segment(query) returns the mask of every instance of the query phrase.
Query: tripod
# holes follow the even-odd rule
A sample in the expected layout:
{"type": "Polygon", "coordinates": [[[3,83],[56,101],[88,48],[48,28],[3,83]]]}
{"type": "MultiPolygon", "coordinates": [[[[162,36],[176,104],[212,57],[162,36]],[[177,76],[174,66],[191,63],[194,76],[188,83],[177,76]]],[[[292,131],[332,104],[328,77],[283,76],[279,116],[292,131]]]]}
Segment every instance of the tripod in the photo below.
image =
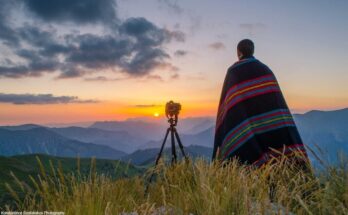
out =
{"type": "Polygon", "coordinates": [[[152,181],[155,171],[156,168],[163,153],[163,151],[166,141],[170,132],[171,136],[171,163],[172,165],[176,164],[177,160],[176,148],[175,143],[175,137],[177,141],[181,152],[186,161],[188,161],[188,158],[186,154],[178,133],[176,129],[176,127],[178,120],[178,115],[176,114],[175,116],[171,115],[172,116],[168,117],[168,121],[170,124],[169,129],[168,127],[160,150],[157,156],[155,163],[154,170],[151,175],[145,189],[145,195],[147,195],[149,185],[152,181]]]}

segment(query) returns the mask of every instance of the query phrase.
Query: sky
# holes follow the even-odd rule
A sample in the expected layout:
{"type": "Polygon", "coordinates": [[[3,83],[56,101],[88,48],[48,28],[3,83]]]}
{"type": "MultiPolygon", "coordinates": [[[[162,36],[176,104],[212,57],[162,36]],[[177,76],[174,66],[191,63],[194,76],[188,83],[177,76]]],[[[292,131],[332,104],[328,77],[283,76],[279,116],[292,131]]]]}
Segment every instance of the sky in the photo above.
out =
{"type": "Polygon", "coordinates": [[[0,0],[0,124],[37,123],[41,124],[78,122],[104,120],[123,120],[129,118],[163,116],[165,102],[172,100],[180,102],[183,108],[181,115],[185,117],[216,116],[219,97],[227,68],[237,60],[236,45],[241,39],[248,38],[255,42],[255,57],[270,67],[276,75],[288,104],[293,113],[302,113],[313,109],[330,110],[348,107],[348,62],[347,58],[348,40],[348,2],[344,0],[329,1],[325,0],[290,1],[268,0],[146,0],[18,0],[12,1],[0,0]]]}

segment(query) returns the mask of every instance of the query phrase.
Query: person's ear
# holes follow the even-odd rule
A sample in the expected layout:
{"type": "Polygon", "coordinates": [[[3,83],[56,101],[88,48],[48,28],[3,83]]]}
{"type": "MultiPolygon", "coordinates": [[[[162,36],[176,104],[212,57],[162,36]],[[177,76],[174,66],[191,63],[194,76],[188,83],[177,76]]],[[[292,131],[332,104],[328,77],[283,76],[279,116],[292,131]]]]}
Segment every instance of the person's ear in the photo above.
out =
{"type": "Polygon", "coordinates": [[[238,49],[237,51],[237,55],[240,60],[243,56],[243,55],[238,49]]]}

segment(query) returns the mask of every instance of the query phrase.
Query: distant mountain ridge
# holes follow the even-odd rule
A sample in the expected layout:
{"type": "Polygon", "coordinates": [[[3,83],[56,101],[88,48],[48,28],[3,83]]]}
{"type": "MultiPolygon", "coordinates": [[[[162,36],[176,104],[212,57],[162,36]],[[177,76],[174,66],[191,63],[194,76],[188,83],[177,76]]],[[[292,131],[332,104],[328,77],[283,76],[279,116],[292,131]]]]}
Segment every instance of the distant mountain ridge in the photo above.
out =
{"type": "Polygon", "coordinates": [[[316,124],[316,126],[312,128],[318,130],[324,130],[326,129],[330,131],[339,130],[341,130],[348,131],[348,108],[343,109],[331,111],[325,111],[313,110],[308,112],[304,114],[294,114],[295,119],[297,124],[298,123],[302,126],[307,127],[316,124]]]}
{"type": "MultiPolygon", "coordinates": [[[[179,132],[179,136],[183,145],[186,146],[194,145],[199,146],[207,147],[209,148],[213,148],[214,132],[215,131],[214,127],[210,127],[210,128],[195,134],[183,134],[179,132]]],[[[155,148],[162,146],[163,140],[159,140],[160,141],[150,141],[146,143],[142,146],[142,149],[155,148]]],[[[170,147],[170,138],[168,137],[165,147],[170,147]]],[[[164,133],[163,135],[163,139],[164,139],[164,133]]]]}
{"type": "MultiPolygon", "coordinates": [[[[96,128],[104,130],[115,131],[126,131],[130,134],[142,138],[146,142],[152,140],[159,140],[163,138],[165,132],[169,125],[166,118],[163,118],[159,121],[143,121],[139,119],[133,119],[122,121],[100,121],[96,122],[89,127],[92,128],[96,128]]],[[[179,131],[184,134],[195,134],[203,131],[211,127],[215,123],[215,119],[211,117],[189,117],[187,118],[179,119],[178,128],[179,131]]]]}
{"type": "Polygon", "coordinates": [[[98,145],[90,143],[86,143],[66,138],[44,127],[38,127],[34,128],[30,128],[25,130],[9,130],[5,128],[0,128],[0,155],[9,156],[23,154],[43,153],[56,156],[73,157],[94,157],[112,159],[117,159],[125,155],[125,153],[109,147],[108,146],[98,145]]]}
{"type": "Polygon", "coordinates": [[[320,111],[316,110],[310,111],[304,114],[294,114],[294,118],[299,131],[303,140],[305,144],[309,147],[324,160],[330,163],[336,163],[338,160],[338,154],[342,152],[348,155],[348,108],[343,109],[331,111],[320,111]]]}
{"type": "Polygon", "coordinates": [[[92,128],[70,127],[63,128],[48,128],[54,132],[70,139],[77,140],[82,142],[86,142],[93,143],[99,145],[103,145],[108,146],[114,149],[129,153],[133,152],[137,148],[142,144],[141,139],[131,135],[127,132],[122,130],[123,131],[114,131],[104,130],[97,128],[92,128]]]}
{"type": "Polygon", "coordinates": [[[89,127],[92,128],[96,128],[109,131],[126,131],[131,134],[135,135],[139,138],[145,140],[143,141],[154,139],[158,139],[160,136],[161,132],[163,132],[164,128],[164,126],[160,125],[160,124],[142,121],[104,121],[100,122],[96,122],[89,127]]]}
{"type": "Polygon", "coordinates": [[[45,127],[40,125],[34,124],[21,124],[23,125],[7,126],[0,126],[0,128],[9,130],[13,131],[20,130],[26,130],[36,128],[43,128],[45,127]]]}

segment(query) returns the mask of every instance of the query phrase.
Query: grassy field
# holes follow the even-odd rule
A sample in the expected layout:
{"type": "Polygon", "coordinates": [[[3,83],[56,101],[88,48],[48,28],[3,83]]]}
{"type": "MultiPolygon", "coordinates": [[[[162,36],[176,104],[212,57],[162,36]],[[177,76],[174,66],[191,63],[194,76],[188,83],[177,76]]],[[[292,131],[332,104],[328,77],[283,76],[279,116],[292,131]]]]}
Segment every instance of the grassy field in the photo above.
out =
{"type": "Polygon", "coordinates": [[[92,171],[99,176],[104,175],[113,180],[120,178],[129,177],[142,174],[145,170],[120,161],[103,159],[99,159],[92,161],[95,163],[91,163],[91,158],[83,158],[79,159],[75,158],[67,158],[38,154],[33,154],[29,155],[21,155],[9,157],[4,157],[0,156],[0,209],[3,209],[5,204],[13,204],[13,199],[9,193],[5,185],[7,183],[17,192],[19,197],[24,198],[28,191],[22,191],[16,182],[15,177],[24,187],[34,187],[33,181],[38,181],[40,174],[42,177],[42,172],[44,169],[46,177],[56,177],[59,169],[59,173],[64,175],[79,174],[79,177],[84,178],[88,177],[92,171]]]}
{"type": "MultiPolygon", "coordinates": [[[[224,214],[234,214],[238,215],[251,214],[348,214],[348,171],[345,165],[337,167],[328,167],[323,171],[315,176],[297,170],[284,160],[272,165],[267,165],[260,169],[252,169],[233,162],[227,164],[223,167],[219,164],[199,160],[194,163],[180,163],[173,167],[169,167],[161,164],[156,169],[156,179],[150,184],[148,195],[144,195],[145,178],[151,173],[151,169],[144,175],[115,179],[106,175],[98,174],[95,163],[92,162],[90,174],[82,177],[79,173],[65,174],[59,169],[52,169],[50,175],[41,168],[40,177],[31,179],[34,187],[25,186],[20,180],[14,180],[18,189],[27,194],[24,199],[17,196],[15,191],[11,192],[18,208],[29,211],[63,211],[67,214],[179,214],[224,214]]],[[[11,190],[14,184],[7,188],[11,190]]]]}

